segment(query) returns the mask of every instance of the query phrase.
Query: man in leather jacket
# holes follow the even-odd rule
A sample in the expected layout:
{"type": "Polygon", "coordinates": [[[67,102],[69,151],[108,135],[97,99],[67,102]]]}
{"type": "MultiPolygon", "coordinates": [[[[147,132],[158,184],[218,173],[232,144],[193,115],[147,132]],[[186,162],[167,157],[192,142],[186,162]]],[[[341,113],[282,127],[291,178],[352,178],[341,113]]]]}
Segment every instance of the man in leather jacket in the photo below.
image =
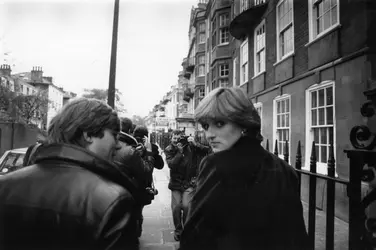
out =
{"type": "Polygon", "coordinates": [[[194,141],[192,137],[187,138],[181,130],[174,130],[172,133],[171,144],[166,147],[165,151],[167,164],[170,169],[170,181],[168,187],[171,191],[171,204],[174,226],[175,226],[174,239],[178,242],[183,229],[183,225],[186,219],[188,212],[188,207],[191,195],[194,190],[195,180],[198,174],[198,157],[206,155],[211,151],[210,147],[202,145],[194,141]]]}
{"type": "Polygon", "coordinates": [[[118,135],[120,128],[120,122],[116,112],[105,103],[95,99],[77,98],[66,104],[51,121],[48,130],[48,142],[40,146],[33,156],[34,164],[0,177],[0,249],[4,250],[11,249],[138,249],[138,240],[136,234],[135,207],[135,200],[131,192],[132,184],[129,177],[113,163],[113,157],[119,148],[118,135]]]}

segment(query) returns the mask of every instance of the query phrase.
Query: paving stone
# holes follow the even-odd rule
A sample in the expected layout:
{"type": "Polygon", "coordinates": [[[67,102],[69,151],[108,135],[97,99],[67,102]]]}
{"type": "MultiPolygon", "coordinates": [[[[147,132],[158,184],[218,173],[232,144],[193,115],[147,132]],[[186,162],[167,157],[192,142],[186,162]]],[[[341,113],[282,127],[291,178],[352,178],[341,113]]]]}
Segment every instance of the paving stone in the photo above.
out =
{"type": "Polygon", "coordinates": [[[174,230],[172,229],[168,229],[166,230],[162,230],[163,240],[164,243],[174,243],[176,242],[174,238],[174,230]]]}
{"type": "Polygon", "coordinates": [[[150,231],[147,229],[143,229],[143,231],[140,240],[140,245],[144,245],[151,244],[162,244],[162,232],[159,230],[155,231],[157,230],[150,231]]]}
{"type": "Polygon", "coordinates": [[[153,244],[147,244],[149,245],[142,246],[141,245],[140,250],[175,250],[177,249],[175,245],[169,245],[153,244]]]}

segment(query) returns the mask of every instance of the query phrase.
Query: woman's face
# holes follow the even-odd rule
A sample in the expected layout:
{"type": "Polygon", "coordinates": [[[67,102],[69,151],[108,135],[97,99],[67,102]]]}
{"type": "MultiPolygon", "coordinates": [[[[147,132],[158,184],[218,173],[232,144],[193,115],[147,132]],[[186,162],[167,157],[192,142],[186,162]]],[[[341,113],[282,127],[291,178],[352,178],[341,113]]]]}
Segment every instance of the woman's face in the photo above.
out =
{"type": "Polygon", "coordinates": [[[230,121],[220,120],[209,120],[201,124],[205,132],[206,137],[214,153],[215,152],[219,152],[231,148],[239,139],[242,135],[242,128],[236,124],[230,121]]]}

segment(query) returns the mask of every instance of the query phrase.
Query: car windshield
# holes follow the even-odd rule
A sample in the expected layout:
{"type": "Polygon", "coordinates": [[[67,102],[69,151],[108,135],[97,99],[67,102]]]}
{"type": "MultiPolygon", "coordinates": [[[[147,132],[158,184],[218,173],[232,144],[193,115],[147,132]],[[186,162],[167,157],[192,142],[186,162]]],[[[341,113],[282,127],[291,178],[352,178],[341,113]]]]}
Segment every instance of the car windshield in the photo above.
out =
{"type": "Polygon", "coordinates": [[[9,173],[10,172],[16,170],[22,167],[23,165],[23,160],[25,155],[21,153],[12,153],[12,152],[8,154],[0,167],[0,170],[2,170],[5,168],[7,168],[9,173]]]}

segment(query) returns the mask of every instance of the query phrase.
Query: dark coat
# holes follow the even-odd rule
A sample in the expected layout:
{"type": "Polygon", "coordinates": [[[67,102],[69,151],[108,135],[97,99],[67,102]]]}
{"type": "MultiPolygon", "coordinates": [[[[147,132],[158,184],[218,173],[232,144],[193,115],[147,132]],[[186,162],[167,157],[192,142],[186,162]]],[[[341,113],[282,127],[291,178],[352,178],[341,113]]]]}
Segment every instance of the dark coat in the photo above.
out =
{"type": "Polygon", "coordinates": [[[232,250],[255,249],[273,249],[298,250],[307,249],[307,235],[304,222],[302,206],[298,190],[298,179],[295,170],[281,159],[263,149],[259,143],[243,137],[230,149],[210,155],[204,158],[200,166],[200,172],[197,182],[197,187],[191,201],[187,220],[181,238],[180,244],[181,250],[204,250],[224,249],[232,250]]]}
{"type": "Polygon", "coordinates": [[[34,158],[35,164],[3,176],[0,181],[0,249],[4,250],[13,249],[137,249],[136,222],[134,216],[135,202],[130,191],[126,187],[131,185],[120,170],[114,165],[97,157],[90,152],[80,147],[61,144],[51,144],[40,147],[34,158]]]}
{"type": "Polygon", "coordinates": [[[196,143],[196,146],[190,143],[184,148],[183,154],[179,152],[178,148],[172,144],[166,147],[165,152],[167,164],[170,169],[170,179],[168,187],[170,190],[174,190],[183,191],[192,186],[192,180],[196,178],[198,174],[198,162],[197,158],[207,154],[211,151],[210,147],[206,146],[196,143]]]}

